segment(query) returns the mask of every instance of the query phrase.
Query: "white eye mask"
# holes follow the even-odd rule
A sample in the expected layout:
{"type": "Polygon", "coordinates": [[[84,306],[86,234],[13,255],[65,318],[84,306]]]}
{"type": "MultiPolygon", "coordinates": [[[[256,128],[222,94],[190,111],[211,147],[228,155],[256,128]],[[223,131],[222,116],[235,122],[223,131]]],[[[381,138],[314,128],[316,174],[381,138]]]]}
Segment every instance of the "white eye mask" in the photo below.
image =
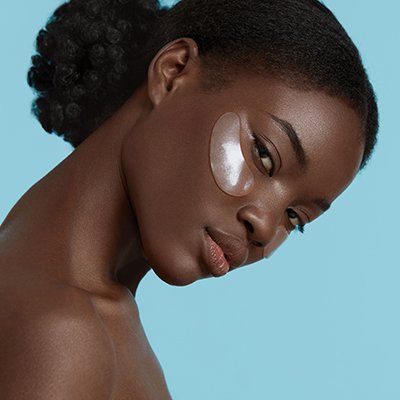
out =
{"type": "Polygon", "coordinates": [[[218,120],[214,126],[211,137],[210,150],[210,161],[212,173],[219,188],[227,194],[236,197],[240,197],[250,193],[254,185],[254,176],[247,164],[241,148],[241,128],[240,117],[235,112],[229,112],[222,115],[218,120]]]}

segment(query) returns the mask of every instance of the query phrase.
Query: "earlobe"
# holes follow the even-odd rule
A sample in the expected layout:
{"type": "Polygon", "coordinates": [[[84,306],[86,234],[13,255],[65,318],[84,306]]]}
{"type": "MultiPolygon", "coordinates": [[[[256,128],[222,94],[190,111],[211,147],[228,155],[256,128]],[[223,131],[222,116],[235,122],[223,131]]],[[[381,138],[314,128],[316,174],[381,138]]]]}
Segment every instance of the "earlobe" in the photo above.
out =
{"type": "Polygon", "coordinates": [[[148,96],[153,105],[156,106],[170,93],[177,88],[183,79],[187,78],[190,73],[190,69],[189,65],[192,65],[198,61],[198,47],[196,42],[190,38],[179,38],[169,43],[159,50],[150,64],[148,70],[148,96]]]}

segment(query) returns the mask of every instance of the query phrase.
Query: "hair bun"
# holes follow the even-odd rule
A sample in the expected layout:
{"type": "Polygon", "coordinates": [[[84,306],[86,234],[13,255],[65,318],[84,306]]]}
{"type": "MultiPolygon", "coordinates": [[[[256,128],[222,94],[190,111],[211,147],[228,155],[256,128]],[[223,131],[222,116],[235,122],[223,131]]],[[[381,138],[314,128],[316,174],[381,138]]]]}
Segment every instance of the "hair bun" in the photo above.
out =
{"type": "Polygon", "coordinates": [[[37,92],[38,98],[33,102],[32,110],[46,131],[55,133],[71,143],[74,147],[78,145],[105,120],[121,106],[145,78],[146,65],[143,56],[146,52],[143,46],[147,42],[158,17],[159,3],[154,0],[71,0],[61,5],[50,18],[45,28],[39,31],[36,41],[37,54],[32,57],[32,65],[28,73],[28,84],[37,92]]]}

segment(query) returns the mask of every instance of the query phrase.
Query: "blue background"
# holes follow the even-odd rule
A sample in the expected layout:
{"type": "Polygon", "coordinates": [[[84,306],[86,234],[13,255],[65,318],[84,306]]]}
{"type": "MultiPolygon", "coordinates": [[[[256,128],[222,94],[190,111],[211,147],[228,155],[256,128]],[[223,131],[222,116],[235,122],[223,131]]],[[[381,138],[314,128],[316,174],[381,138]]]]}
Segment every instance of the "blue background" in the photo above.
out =
{"type": "MultiPolygon", "coordinates": [[[[400,194],[398,117],[400,85],[398,72],[400,59],[398,18],[400,14],[400,3],[395,0],[372,1],[358,0],[326,0],[326,4],[332,9],[359,47],[378,96],[381,116],[380,138],[376,153],[367,169],[359,175],[354,183],[336,202],[332,210],[308,227],[305,235],[296,234],[269,260],[234,272],[223,278],[201,281],[184,288],[170,287],[150,273],[144,279],[137,296],[144,326],[163,367],[174,400],[218,400],[254,399],[293,400],[400,399],[400,353],[399,292],[400,268],[396,246],[400,244],[397,223],[400,194]]],[[[0,221],[4,218],[18,198],[32,185],[70,153],[71,147],[58,138],[46,134],[29,112],[32,95],[25,78],[36,34],[59,2],[55,0],[0,2],[1,73],[0,114],[0,221]]]]}

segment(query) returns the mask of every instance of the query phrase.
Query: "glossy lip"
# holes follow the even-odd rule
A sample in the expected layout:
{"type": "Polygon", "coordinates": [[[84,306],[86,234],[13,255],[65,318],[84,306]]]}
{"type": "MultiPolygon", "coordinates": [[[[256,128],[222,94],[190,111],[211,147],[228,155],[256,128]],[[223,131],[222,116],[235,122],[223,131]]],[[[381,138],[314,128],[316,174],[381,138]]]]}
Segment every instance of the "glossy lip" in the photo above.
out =
{"type": "Polygon", "coordinates": [[[229,270],[236,268],[244,264],[247,259],[248,255],[248,249],[245,241],[238,237],[233,235],[228,234],[217,229],[214,229],[208,226],[205,230],[206,234],[216,243],[224,254],[225,258],[229,265],[229,270]]]}

